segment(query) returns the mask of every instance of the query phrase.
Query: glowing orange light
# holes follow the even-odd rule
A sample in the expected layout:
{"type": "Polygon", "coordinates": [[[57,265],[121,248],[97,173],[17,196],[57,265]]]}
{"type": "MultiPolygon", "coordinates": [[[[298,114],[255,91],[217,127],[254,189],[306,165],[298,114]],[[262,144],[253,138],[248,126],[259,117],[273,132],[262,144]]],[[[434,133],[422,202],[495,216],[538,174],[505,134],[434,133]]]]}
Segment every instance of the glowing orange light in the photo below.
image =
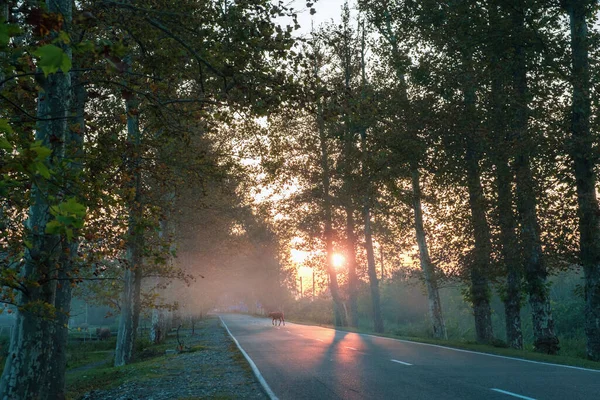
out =
{"type": "Polygon", "coordinates": [[[345,260],[344,256],[338,253],[334,253],[332,257],[332,263],[335,268],[339,268],[344,265],[345,260]]]}

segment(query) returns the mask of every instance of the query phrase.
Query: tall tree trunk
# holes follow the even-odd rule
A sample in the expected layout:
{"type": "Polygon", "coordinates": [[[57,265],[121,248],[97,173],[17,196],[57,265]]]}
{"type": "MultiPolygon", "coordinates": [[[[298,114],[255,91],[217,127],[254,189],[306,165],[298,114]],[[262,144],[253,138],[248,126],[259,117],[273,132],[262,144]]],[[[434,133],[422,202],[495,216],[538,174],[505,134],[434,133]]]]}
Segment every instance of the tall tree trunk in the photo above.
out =
{"type": "Polygon", "coordinates": [[[415,229],[417,242],[419,250],[420,263],[427,292],[428,300],[428,312],[433,331],[433,337],[439,339],[447,339],[447,333],[443,316],[435,267],[430,259],[424,227],[421,203],[420,174],[415,162],[411,169],[411,174],[413,201],[413,207],[415,218],[415,229]]]}
{"type": "Polygon", "coordinates": [[[371,217],[371,198],[370,193],[372,184],[366,164],[366,154],[367,150],[366,135],[366,130],[361,130],[362,152],[362,189],[363,193],[362,198],[362,212],[364,228],[365,242],[365,246],[367,254],[367,264],[370,287],[372,308],[373,315],[374,331],[380,333],[384,332],[384,325],[381,310],[379,284],[375,259],[372,236],[371,217]]]}
{"type": "MultiPolygon", "coordinates": [[[[8,399],[51,399],[49,365],[52,361],[54,348],[53,343],[55,331],[54,313],[55,283],[52,278],[57,267],[60,263],[60,236],[45,234],[45,228],[51,217],[48,196],[55,196],[54,187],[47,180],[40,176],[33,183],[31,191],[31,202],[27,227],[30,245],[26,248],[20,273],[26,288],[17,298],[18,311],[8,354],[0,383],[0,397],[8,399]]],[[[64,155],[64,145],[68,128],[67,118],[70,106],[71,80],[69,73],[58,72],[47,77],[39,94],[35,140],[52,150],[46,165],[52,170],[60,164],[64,155]]],[[[65,0],[54,0],[47,3],[49,12],[62,14],[66,25],[70,24],[72,17],[72,2],[65,0]]],[[[64,47],[65,54],[71,58],[71,53],[68,47],[64,47]]]]}
{"type": "Polygon", "coordinates": [[[129,214],[127,249],[127,256],[128,266],[124,273],[124,286],[121,301],[121,310],[115,354],[115,366],[122,366],[132,362],[141,306],[141,300],[140,295],[142,278],[143,228],[141,224],[143,216],[143,210],[141,188],[141,134],[139,124],[139,105],[133,94],[129,94],[129,98],[126,102],[128,141],[130,152],[128,172],[131,178],[131,186],[130,191],[133,195],[128,204],[129,214]]]}
{"type": "MultiPolygon", "coordinates": [[[[54,355],[49,366],[50,385],[49,392],[49,398],[56,399],[64,399],[66,395],[65,388],[65,379],[67,359],[66,350],[68,339],[68,326],[70,314],[72,296],[73,270],[77,261],[77,254],[80,242],[76,239],[68,243],[63,237],[62,245],[61,264],[62,268],[57,272],[58,283],[55,288],[55,300],[56,316],[53,349],[54,355]]],[[[80,82],[79,73],[72,73],[72,93],[74,105],[73,110],[74,117],[70,127],[66,144],[66,157],[69,161],[70,172],[77,180],[77,175],[83,171],[83,147],[85,127],[85,121],[84,117],[87,94],[85,88],[80,82]]],[[[72,185],[70,179],[66,182],[67,190],[72,191],[72,185]]]]}
{"type": "MultiPolygon", "coordinates": [[[[364,121],[367,119],[367,115],[360,115],[359,118],[361,126],[359,130],[361,141],[361,185],[363,193],[362,198],[362,210],[365,240],[365,246],[367,254],[367,263],[373,313],[374,331],[380,333],[384,332],[384,325],[381,312],[379,282],[377,276],[377,269],[375,259],[372,236],[371,213],[371,192],[373,187],[372,178],[367,164],[369,153],[367,141],[367,125],[364,121]]],[[[365,31],[363,22],[361,40],[361,101],[366,103],[366,84],[367,86],[365,56],[366,48],[365,31]]],[[[349,81],[347,84],[349,88],[349,81]]]]}
{"type": "Polygon", "coordinates": [[[586,347],[587,357],[596,361],[600,360],[600,212],[596,195],[596,177],[594,172],[595,158],[593,147],[594,140],[590,131],[590,71],[588,50],[589,46],[586,16],[592,1],[568,0],[565,5],[570,17],[573,76],[572,122],[571,126],[572,136],[572,153],[577,190],[580,239],[580,257],[585,276],[585,330],[587,342],[586,347]]]}
{"type": "MultiPolygon", "coordinates": [[[[155,304],[152,310],[150,333],[149,332],[150,341],[157,344],[163,341],[166,336],[166,330],[167,330],[165,314],[165,310],[159,307],[155,304]]],[[[163,219],[160,222],[160,227],[159,236],[160,246],[164,245],[165,241],[170,240],[170,233],[168,219],[163,219]]],[[[171,255],[175,248],[170,244],[169,249],[169,253],[166,258],[167,265],[171,265],[171,255]]],[[[158,287],[163,285],[165,278],[161,277],[157,277],[154,284],[158,287]]],[[[172,193],[166,196],[169,203],[173,202],[175,196],[172,193]]],[[[166,212],[168,218],[170,213],[166,212]]],[[[194,322],[193,315],[192,317],[192,322],[194,322]]]]}
{"type": "Polygon", "coordinates": [[[350,318],[349,325],[353,327],[358,327],[359,314],[358,313],[358,303],[357,299],[358,295],[358,279],[356,271],[357,264],[356,257],[356,237],[355,230],[354,211],[352,205],[346,205],[346,257],[348,269],[348,290],[350,314],[350,318]]]}
{"type": "MultiPolygon", "coordinates": [[[[471,285],[470,293],[473,306],[477,341],[481,343],[490,343],[493,339],[493,333],[491,317],[490,297],[491,293],[489,286],[488,276],[490,268],[490,254],[491,248],[490,235],[485,213],[485,206],[479,171],[478,159],[472,143],[467,148],[466,160],[467,166],[467,182],[469,194],[469,200],[471,211],[471,216],[474,232],[475,243],[473,264],[470,271],[471,285]]],[[[466,141],[471,142],[471,138],[466,141]]]]}
{"type": "Polygon", "coordinates": [[[485,201],[480,176],[480,169],[479,164],[481,155],[475,138],[476,130],[472,122],[477,117],[475,103],[475,85],[472,78],[472,73],[469,58],[466,67],[468,69],[464,92],[465,116],[467,120],[466,127],[465,147],[466,177],[471,213],[471,221],[474,233],[474,259],[470,271],[471,284],[470,295],[473,306],[475,320],[476,340],[481,343],[490,343],[493,339],[493,333],[491,315],[490,298],[491,294],[488,277],[490,270],[491,241],[489,227],[487,222],[485,201]]]}
{"type": "Polygon", "coordinates": [[[535,185],[532,174],[530,163],[532,142],[528,136],[528,99],[527,66],[524,45],[521,41],[526,36],[524,30],[525,18],[524,7],[520,1],[520,6],[511,9],[512,14],[514,42],[513,78],[515,107],[513,128],[516,147],[515,165],[517,206],[521,225],[521,239],[522,243],[525,275],[532,313],[534,337],[534,348],[538,351],[555,355],[559,348],[559,341],[554,331],[554,327],[549,296],[547,288],[547,269],[544,261],[541,244],[539,223],[537,219],[535,185]]]}
{"type": "MultiPolygon", "coordinates": [[[[504,296],[506,335],[508,346],[517,349],[523,349],[523,339],[521,317],[520,313],[523,296],[521,290],[522,272],[519,261],[519,249],[516,234],[516,223],[512,206],[512,175],[506,154],[499,146],[496,150],[496,175],[498,198],[498,204],[501,250],[507,275],[506,284],[506,292],[504,296]]],[[[506,145],[498,142],[497,146],[506,145]]]]}
{"type": "MultiPolygon", "coordinates": [[[[346,258],[346,263],[348,270],[348,301],[350,310],[349,315],[349,325],[353,327],[358,327],[358,278],[356,272],[357,267],[356,254],[356,246],[357,240],[355,230],[356,226],[354,218],[355,207],[354,200],[356,189],[356,182],[354,172],[356,154],[354,149],[355,139],[355,130],[351,123],[350,112],[350,108],[346,102],[343,118],[344,122],[343,153],[344,157],[343,164],[343,177],[344,181],[342,190],[344,197],[344,207],[346,215],[346,244],[345,248],[346,258]]],[[[347,3],[343,8],[343,13],[342,22],[344,27],[342,64],[344,68],[344,76],[345,100],[349,102],[352,89],[350,83],[352,76],[352,50],[353,40],[349,25],[350,13],[347,3]]]]}
{"type": "Polygon", "coordinates": [[[509,346],[516,349],[523,349],[522,325],[520,312],[523,299],[521,285],[523,275],[519,256],[520,250],[516,230],[516,221],[513,209],[513,196],[512,189],[513,175],[509,162],[510,142],[507,136],[507,111],[506,107],[507,99],[505,87],[506,83],[506,62],[501,55],[505,55],[507,50],[505,43],[501,42],[502,36],[498,34],[502,28],[499,24],[500,19],[495,2],[491,2],[489,18],[490,24],[490,36],[494,38],[491,43],[493,46],[490,54],[491,84],[491,122],[492,140],[491,157],[496,169],[495,174],[498,198],[497,205],[499,220],[501,252],[506,276],[506,290],[502,297],[505,310],[506,339],[509,346]]]}
{"type": "Polygon", "coordinates": [[[325,214],[324,229],[324,239],[326,247],[327,265],[329,280],[329,286],[334,306],[334,326],[346,326],[345,315],[344,308],[339,293],[339,289],[336,270],[333,261],[334,252],[333,243],[332,212],[332,207],[330,193],[330,170],[329,165],[327,143],[321,103],[319,100],[318,122],[318,126],[320,141],[322,175],[323,195],[323,205],[325,214]]]}
{"type": "Polygon", "coordinates": [[[368,274],[369,278],[373,315],[374,331],[380,333],[384,332],[384,325],[381,310],[379,285],[375,260],[372,236],[370,202],[370,196],[365,193],[363,202],[363,218],[364,224],[365,246],[367,255],[368,274]]]}
{"type": "Polygon", "coordinates": [[[352,174],[352,163],[353,155],[351,152],[353,139],[349,127],[348,121],[346,121],[346,137],[344,143],[344,155],[345,159],[344,166],[344,183],[343,187],[346,218],[346,244],[345,248],[346,262],[348,270],[348,290],[349,306],[350,310],[349,315],[349,325],[353,327],[358,327],[358,279],[356,271],[357,267],[356,252],[356,246],[357,240],[355,231],[356,225],[354,217],[355,212],[353,199],[354,189],[354,182],[352,174]]]}

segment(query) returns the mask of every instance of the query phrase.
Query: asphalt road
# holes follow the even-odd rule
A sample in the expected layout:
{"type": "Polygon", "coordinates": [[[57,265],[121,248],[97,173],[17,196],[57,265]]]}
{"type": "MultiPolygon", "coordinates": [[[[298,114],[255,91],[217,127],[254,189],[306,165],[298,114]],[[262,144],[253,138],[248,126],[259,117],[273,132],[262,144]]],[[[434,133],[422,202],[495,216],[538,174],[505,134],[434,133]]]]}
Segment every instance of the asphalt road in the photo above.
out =
{"type": "Polygon", "coordinates": [[[270,319],[223,313],[222,319],[239,344],[251,359],[276,397],[280,399],[407,399],[463,400],[480,399],[500,400],[521,399],[554,400],[600,399],[600,371],[526,361],[437,346],[345,332],[319,327],[289,323],[280,327],[272,327],[270,319]]]}

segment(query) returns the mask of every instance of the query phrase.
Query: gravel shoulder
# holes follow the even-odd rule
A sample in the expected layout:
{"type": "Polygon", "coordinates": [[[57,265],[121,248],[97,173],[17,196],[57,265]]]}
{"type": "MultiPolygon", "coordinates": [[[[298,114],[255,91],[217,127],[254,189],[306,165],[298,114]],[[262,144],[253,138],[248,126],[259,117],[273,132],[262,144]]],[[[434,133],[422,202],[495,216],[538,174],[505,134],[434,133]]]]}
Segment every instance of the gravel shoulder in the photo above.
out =
{"type": "MultiPolygon", "coordinates": [[[[88,400],[132,400],[137,399],[156,400],[177,399],[181,400],[204,399],[268,399],[252,372],[247,362],[225,330],[217,317],[209,317],[201,322],[196,329],[196,334],[192,336],[190,330],[180,331],[186,345],[193,351],[170,355],[162,355],[121,368],[105,367],[79,372],[73,377],[74,381],[97,378],[96,383],[105,379],[109,388],[102,388],[90,391],[78,398],[88,400]],[[113,380],[111,374],[116,374],[113,380]],[[116,381],[118,386],[114,387],[116,381]]],[[[167,345],[174,349],[176,345],[176,339],[170,336],[167,340],[167,345]]]]}

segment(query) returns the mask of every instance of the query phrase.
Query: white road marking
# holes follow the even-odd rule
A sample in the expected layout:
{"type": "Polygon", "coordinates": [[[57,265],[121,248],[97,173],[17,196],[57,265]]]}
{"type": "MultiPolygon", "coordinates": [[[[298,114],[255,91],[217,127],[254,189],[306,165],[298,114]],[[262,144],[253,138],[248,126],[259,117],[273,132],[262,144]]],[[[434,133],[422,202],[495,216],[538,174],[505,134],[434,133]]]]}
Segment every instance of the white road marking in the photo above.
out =
{"type": "Polygon", "coordinates": [[[405,362],[393,359],[390,360],[390,361],[404,365],[411,366],[412,366],[412,364],[405,362]]]}
{"type": "Polygon", "coordinates": [[[297,335],[304,337],[306,335],[300,334],[297,335]]]}
{"type": "Polygon", "coordinates": [[[490,390],[501,393],[518,398],[526,400],[536,400],[536,399],[529,397],[506,391],[500,389],[494,388],[493,388],[490,390]]]}
{"type": "Polygon", "coordinates": [[[314,339],[321,342],[323,342],[323,340],[316,338],[318,339],[314,339]]]}
{"type": "Polygon", "coordinates": [[[255,375],[265,391],[268,396],[270,400],[279,400],[267,383],[264,378],[261,374],[256,365],[253,361],[241,346],[237,340],[233,335],[226,324],[223,319],[219,316],[221,322],[236,345],[248,362],[255,375]]]}
{"type": "Polygon", "coordinates": [[[344,347],[348,349],[355,350],[356,352],[357,349],[352,347],[346,346],[344,347]]]}
{"type": "MultiPolygon", "coordinates": [[[[549,366],[566,368],[585,371],[600,373],[600,370],[574,366],[559,364],[536,361],[526,359],[481,352],[456,348],[445,346],[400,339],[391,338],[382,336],[378,336],[369,334],[356,333],[361,336],[374,337],[372,338],[391,340],[406,343],[441,348],[459,352],[469,353],[498,358],[505,359],[549,366]]],[[[347,331],[333,329],[336,331],[346,333],[350,333],[347,331]]],[[[323,328],[327,330],[331,328],[323,328]]]]}

